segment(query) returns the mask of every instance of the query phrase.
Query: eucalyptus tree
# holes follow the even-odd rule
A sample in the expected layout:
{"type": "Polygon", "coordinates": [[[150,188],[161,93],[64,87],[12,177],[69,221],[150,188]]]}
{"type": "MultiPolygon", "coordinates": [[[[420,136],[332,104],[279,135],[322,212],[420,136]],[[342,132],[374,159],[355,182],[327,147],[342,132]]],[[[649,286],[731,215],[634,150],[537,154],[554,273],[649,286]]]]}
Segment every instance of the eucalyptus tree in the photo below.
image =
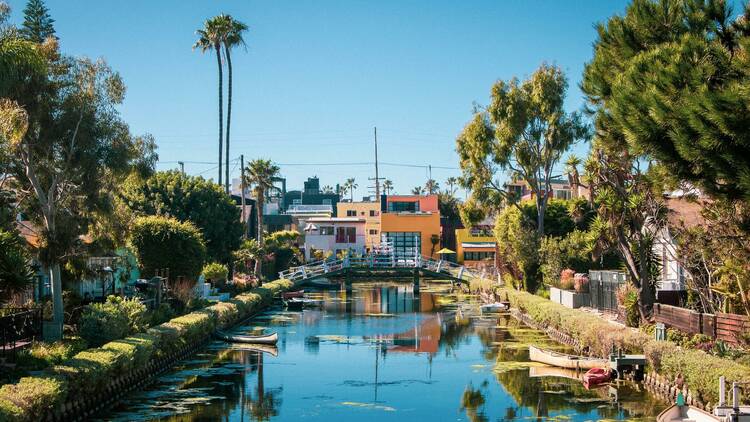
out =
{"type": "Polygon", "coordinates": [[[489,208],[500,208],[503,203],[513,199],[506,189],[496,178],[501,171],[509,172],[514,179],[520,179],[527,183],[533,194],[537,205],[536,234],[541,237],[544,232],[544,217],[549,197],[554,168],[568,148],[579,140],[587,139],[589,131],[578,113],[567,113],[564,109],[564,100],[568,85],[564,73],[557,67],[544,64],[522,83],[515,77],[509,81],[497,81],[491,90],[491,103],[488,108],[477,112],[458,137],[456,142],[464,184],[470,188],[476,202],[489,208]]]}
{"type": "Polygon", "coordinates": [[[229,171],[230,143],[230,135],[233,88],[233,70],[231,58],[231,49],[237,46],[247,46],[243,37],[243,33],[249,29],[247,25],[229,16],[228,19],[228,28],[224,34],[223,41],[225,55],[227,64],[228,74],[228,96],[227,111],[226,134],[225,157],[225,190],[229,193],[229,171]]]}
{"type": "MultiPolygon", "coordinates": [[[[204,53],[210,50],[214,50],[216,54],[218,73],[219,113],[219,134],[218,184],[222,186],[223,137],[223,69],[221,55],[222,47],[232,26],[232,21],[229,16],[222,14],[205,20],[203,28],[196,30],[196,34],[198,38],[192,49],[198,49],[204,53]]],[[[228,162],[224,163],[228,168],[228,162]]]]}
{"type": "Polygon", "coordinates": [[[93,61],[86,58],[72,58],[59,54],[55,38],[47,38],[43,44],[12,38],[14,34],[7,32],[0,39],[0,67],[11,69],[0,85],[0,96],[5,98],[0,104],[0,140],[4,149],[8,149],[20,203],[29,219],[41,228],[40,260],[49,269],[53,300],[53,321],[61,327],[63,316],[61,265],[78,247],[80,236],[87,233],[96,214],[108,212],[113,186],[136,168],[153,163],[154,151],[142,151],[115,109],[123,100],[125,89],[122,79],[103,60],[93,61]]]}

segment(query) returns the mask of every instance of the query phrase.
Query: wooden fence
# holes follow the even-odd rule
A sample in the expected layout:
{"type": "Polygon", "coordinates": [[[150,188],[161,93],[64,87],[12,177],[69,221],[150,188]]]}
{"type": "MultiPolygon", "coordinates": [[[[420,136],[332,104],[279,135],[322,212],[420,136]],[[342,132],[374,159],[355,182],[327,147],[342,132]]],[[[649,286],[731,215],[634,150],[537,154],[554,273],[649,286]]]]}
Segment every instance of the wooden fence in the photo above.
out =
{"type": "Polygon", "coordinates": [[[750,331],[750,317],[743,315],[721,313],[711,314],[701,313],[691,310],[657,303],[654,307],[654,315],[656,322],[660,322],[668,326],[690,334],[703,334],[715,339],[719,339],[731,343],[736,344],[741,342],[743,332],[746,336],[750,331]]]}

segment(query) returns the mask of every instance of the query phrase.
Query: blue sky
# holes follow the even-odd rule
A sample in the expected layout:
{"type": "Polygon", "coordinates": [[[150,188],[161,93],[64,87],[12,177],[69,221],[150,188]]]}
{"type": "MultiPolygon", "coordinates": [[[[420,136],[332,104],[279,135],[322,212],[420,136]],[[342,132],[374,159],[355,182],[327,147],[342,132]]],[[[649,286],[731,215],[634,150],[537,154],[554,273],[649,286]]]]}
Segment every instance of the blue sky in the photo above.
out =
{"type": "MultiPolygon", "coordinates": [[[[216,178],[215,163],[217,159],[217,73],[215,57],[191,50],[196,31],[206,18],[224,12],[250,25],[247,51],[237,50],[234,55],[234,93],[231,156],[270,158],[280,164],[291,188],[299,187],[308,176],[319,175],[322,185],[332,185],[354,176],[359,184],[356,196],[363,196],[375,172],[372,165],[319,165],[373,161],[372,128],[378,126],[380,174],[392,180],[399,194],[427,181],[427,165],[435,166],[432,175],[439,182],[459,174],[454,139],[471,116],[473,103],[487,104],[492,82],[517,76],[524,79],[544,61],[564,68],[571,82],[566,107],[572,111],[584,105],[578,85],[583,66],[591,57],[595,23],[624,11],[626,0],[529,1],[187,1],[167,0],[93,1],[47,0],[64,53],[105,58],[123,77],[129,90],[121,112],[134,134],[153,133],[158,143],[161,169],[176,168],[178,160],[186,161],[186,172],[216,178]],[[386,163],[407,164],[413,167],[395,166],[386,163]]],[[[11,0],[15,22],[20,23],[24,1],[11,0]]],[[[232,163],[233,176],[240,172],[232,163]]]]}

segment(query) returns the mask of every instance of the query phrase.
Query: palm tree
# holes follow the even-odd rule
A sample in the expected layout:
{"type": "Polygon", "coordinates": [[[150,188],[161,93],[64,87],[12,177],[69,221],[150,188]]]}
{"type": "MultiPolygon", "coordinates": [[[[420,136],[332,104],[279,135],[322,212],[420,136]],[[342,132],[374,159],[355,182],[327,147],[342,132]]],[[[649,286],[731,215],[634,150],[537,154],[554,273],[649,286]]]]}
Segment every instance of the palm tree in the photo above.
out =
{"type": "Polygon", "coordinates": [[[421,186],[417,186],[413,188],[411,192],[414,195],[423,195],[424,191],[422,187],[421,186]]]}
{"type": "Polygon", "coordinates": [[[221,49],[231,18],[226,15],[222,14],[206,20],[203,28],[197,30],[198,40],[193,46],[193,49],[199,49],[204,53],[209,50],[213,49],[216,53],[219,79],[219,149],[218,172],[218,184],[222,185],[222,166],[223,126],[223,70],[221,58],[221,49]]]}
{"type": "Polygon", "coordinates": [[[227,31],[223,40],[228,70],[228,97],[227,112],[226,135],[225,160],[225,191],[229,193],[229,167],[230,145],[230,131],[232,104],[232,86],[233,78],[231,56],[230,52],[232,48],[239,45],[246,46],[243,36],[243,32],[249,30],[247,25],[229,16],[229,21],[227,31]]]}
{"type": "Polygon", "coordinates": [[[393,188],[393,182],[390,180],[386,179],[383,183],[383,188],[387,196],[389,194],[393,188]]]}
{"type": "Polygon", "coordinates": [[[350,194],[351,202],[353,202],[353,199],[354,191],[358,186],[355,182],[355,178],[348,178],[344,184],[343,187],[344,191],[348,191],[350,194]]]}
{"type": "Polygon", "coordinates": [[[334,189],[329,185],[326,185],[322,187],[321,192],[324,194],[332,194],[334,193],[334,189]]]}
{"type": "Polygon", "coordinates": [[[582,186],[578,169],[578,167],[581,163],[581,159],[576,156],[571,154],[568,158],[565,164],[565,173],[567,174],[570,186],[574,196],[577,196],[579,187],[582,186]]]}
{"type": "Polygon", "coordinates": [[[429,179],[426,183],[425,186],[425,190],[428,194],[432,195],[433,194],[439,190],[439,183],[433,179],[429,179]]]}
{"type": "MultiPolygon", "coordinates": [[[[263,206],[265,199],[265,193],[273,187],[273,179],[279,176],[280,168],[269,160],[261,159],[255,159],[248,163],[245,173],[245,185],[251,187],[255,195],[257,203],[257,222],[258,226],[257,235],[257,240],[260,246],[263,247],[263,206]]],[[[256,277],[260,280],[260,260],[257,260],[255,266],[256,277]]]]}
{"type": "Polygon", "coordinates": [[[450,195],[454,195],[455,194],[455,190],[454,186],[458,183],[458,179],[452,176],[447,178],[446,183],[448,187],[448,191],[450,195]]]}

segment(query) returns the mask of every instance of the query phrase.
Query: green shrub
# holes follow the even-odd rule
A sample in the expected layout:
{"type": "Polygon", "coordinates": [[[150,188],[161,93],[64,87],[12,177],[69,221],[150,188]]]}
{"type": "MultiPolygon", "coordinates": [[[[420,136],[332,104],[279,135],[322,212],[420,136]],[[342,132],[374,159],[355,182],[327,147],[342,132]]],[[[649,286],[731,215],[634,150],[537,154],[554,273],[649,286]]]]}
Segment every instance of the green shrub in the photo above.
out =
{"type": "Polygon", "coordinates": [[[160,324],[170,320],[176,316],[176,313],[170,304],[166,302],[162,302],[159,307],[155,309],[149,313],[149,325],[152,326],[160,324]]]}
{"type": "MultiPolygon", "coordinates": [[[[102,391],[111,380],[145,364],[152,359],[162,357],[208,335],[218,326],[234,322],[259,310],[262,305],[269,303],[273,296],[294,286],[289,280],[276,280],[245,294],[239,295],[229,302],[216,304],[204,309],[177,318],[126,338],[109,342],[98,348],[94,348],[80,352],[39,376],[23,378],[16,384],[9,384],[0,388],[0,421],[34,421],[44,419],[46,413],[65,401],[66,397],[78,397],[96,394],[102,391]]],[[[122,302],[111,301],[108,306],[112,307],[122,302]]],[[[121,315],[126,314],[120,306],[121,315]]],[[[120,321],[120,326],[128,325],[120,321]]]]}
{"type": "Polygon", "coordinates": [[[91,346],[98,346],[110,341],[124,337],[128,334],[144,330],[146,323],[145,314],[147,308],[136,299],[125,299],[115,296],[109,296],[105,303],[90,305],[82,316],[79,325],[80,336],[91,346]]]}
{"type": "Polygon", "coordinates": [[[222,288],[225,286],[229,272],[227,266],[219,263],[214,262],[205,265],[202,270],[202,274],[206,281],[213,283],[213,287],[222,288]]]}
{"type": "Polygon", "coordinates": [[[196,280],[203,266],[206,254],[206,248],[203,237],[199,229],[190,222],[181,222],[173,218],[157,216],[136,218],[130,233],[130,242],[135,250],[144,275],[149,277],[154,275],[157,268],[169,268],[171,277],[183,276],[189,280],[196,280]]]}
{"type": "Polygon", "coordinates": [[[16,364],[20,367],[30,370],[40,370],[63,362],[82,350],[86,349],[86,342],[78,337],[52,343],[36,342],[29,348],[19,353],[16,364]]]}
{"type": "Polygon", "coordinates": [[[60,403],[65,394],[65,388],[63,382],[56,377],[44,376],[21,378],[17,384],[6,384],[0,388],[0,420],[36,421],[43,420],[47,411],[60,403]]]}

